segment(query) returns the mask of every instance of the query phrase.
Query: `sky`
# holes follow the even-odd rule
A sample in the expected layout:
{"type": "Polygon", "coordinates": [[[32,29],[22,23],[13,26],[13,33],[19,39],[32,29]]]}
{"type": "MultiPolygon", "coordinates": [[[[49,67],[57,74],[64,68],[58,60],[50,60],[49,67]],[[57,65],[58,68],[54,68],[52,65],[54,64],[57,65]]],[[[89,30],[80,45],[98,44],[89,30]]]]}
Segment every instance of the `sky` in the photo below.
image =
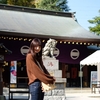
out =
{"type": "Polygon", "coordinates": [[[100,11],[100,0],[66,0],[68,1],[68,5],[71,10],[69,11],[72,12],[76,12],[76,14],[75,15],[78,21],[78,22],[84,29],[89,30],[89,28],[87,27],[92,26],[94,26],[88,22],[88,20],[92,20],[94,17],[99,16],[100,16],[99,9],[100,11]]]}

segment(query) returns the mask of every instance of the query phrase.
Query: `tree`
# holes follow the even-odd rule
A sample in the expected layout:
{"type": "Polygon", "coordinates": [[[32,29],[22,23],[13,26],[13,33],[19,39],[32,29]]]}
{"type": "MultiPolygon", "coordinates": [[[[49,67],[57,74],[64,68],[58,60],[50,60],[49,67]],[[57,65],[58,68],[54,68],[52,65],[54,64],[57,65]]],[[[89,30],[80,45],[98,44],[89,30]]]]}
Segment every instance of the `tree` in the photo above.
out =
{"type": "Polygon", "coordinates": [[[58,3],[57,1],[56,6],[59,6],[63,12],[64,10],[65,12],[70,10],[67,4],[68,4],[68,1],[66,0],[58,0],[58,3]]]}
{"type": "Polygon", "coordinates": [[[7,4],[7,0],[0,0],[0,3],[5,4],[7,4]]]}
{"type": "MultiPolygon", "coordinates": [[[[92,19],[93,20],[88,20],[88,22],[94,25],[93,27],[89,27],[90,31],[96,33],[98,35],[100,35],[100,16],[97,16],[92,19]]],[[[100,9],[99,12],[100,14],[100,9]]]]}
{"type": "Polygon", "coordinates": [[[47,10],[60,11],[69,11],[70,10],[68,6],[67,5],[68,1],[67,3],[67,0],[39,0],[35,2],[35,3],[36,8],[47,10]]]}
{"type": "Polygon", "coordinates": [[[34,2],[34,0],[7,0],[7,4],[11,5],[15,5],[28,7],[35,7],[34,2]]]}

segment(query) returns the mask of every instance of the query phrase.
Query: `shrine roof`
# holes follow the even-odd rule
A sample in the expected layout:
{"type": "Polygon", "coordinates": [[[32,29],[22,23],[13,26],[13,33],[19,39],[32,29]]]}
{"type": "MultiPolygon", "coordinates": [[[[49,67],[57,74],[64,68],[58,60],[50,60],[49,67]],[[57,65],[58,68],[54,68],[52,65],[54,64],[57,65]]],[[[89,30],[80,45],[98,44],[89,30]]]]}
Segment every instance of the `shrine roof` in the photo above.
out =
{"type": "Polygon", "coordinates": [[[79,42],[77,41],[86,42],[91,42],[100,43],[100,36],[98,36],[95,34],[90,32],[85,29],[77,22],[75,20],[73,16],[74,16],[74,13],[72,12],[60,12],[44,10],[31,8],[15,6],[5,5],[0,4],[0,35],[9,35],[18,36],[35,37],[52,38],[60,40],[71,41],[79,42]]]}

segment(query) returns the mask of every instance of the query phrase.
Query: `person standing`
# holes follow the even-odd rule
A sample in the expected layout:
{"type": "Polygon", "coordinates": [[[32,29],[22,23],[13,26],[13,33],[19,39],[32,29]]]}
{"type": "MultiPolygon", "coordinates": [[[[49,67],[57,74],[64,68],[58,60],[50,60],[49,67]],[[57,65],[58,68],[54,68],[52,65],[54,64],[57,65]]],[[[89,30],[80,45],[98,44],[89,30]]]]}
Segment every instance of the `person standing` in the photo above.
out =
{"type": "Polygon", "coordinates": [[[49,74],[49,73],[43,64],[42,57],[42,45],[40,39],[36,38],[34,38],[30,44],[30,47],[28,52],[26,56],[26,68],[29,81],[28,86],[29,84],[29,91],[31,95],[31,100],[43,100],[44,98],[44,94],[43,89],[41,83],[42,82],[46,84],[53,84],[55,82],[55,78],[49,74]],[[40,64],[41,68],[39,66],[40,64]],[[41,69],[42,67],[42,71],[41,69]]]}

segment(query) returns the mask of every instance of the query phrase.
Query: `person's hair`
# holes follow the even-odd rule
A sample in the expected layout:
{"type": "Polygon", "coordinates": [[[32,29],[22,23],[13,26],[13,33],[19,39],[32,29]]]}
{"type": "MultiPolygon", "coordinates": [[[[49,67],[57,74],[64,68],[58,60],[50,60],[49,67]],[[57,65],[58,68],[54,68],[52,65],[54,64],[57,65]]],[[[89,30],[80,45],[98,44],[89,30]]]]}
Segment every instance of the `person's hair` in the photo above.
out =
{"type": "Polygon", "coordinates": [[[33,57],[33,59],[37,59],[38,60],[42,59],[42,47],[41,40],[37,38],[34,38],[30,44],[30,47],[28,53],[31,53],[33,57]],[[41,46],[41,51],[39,53],[35,53],[34,51],[34,47],[36,47],[37,46],[41,46]]]}

